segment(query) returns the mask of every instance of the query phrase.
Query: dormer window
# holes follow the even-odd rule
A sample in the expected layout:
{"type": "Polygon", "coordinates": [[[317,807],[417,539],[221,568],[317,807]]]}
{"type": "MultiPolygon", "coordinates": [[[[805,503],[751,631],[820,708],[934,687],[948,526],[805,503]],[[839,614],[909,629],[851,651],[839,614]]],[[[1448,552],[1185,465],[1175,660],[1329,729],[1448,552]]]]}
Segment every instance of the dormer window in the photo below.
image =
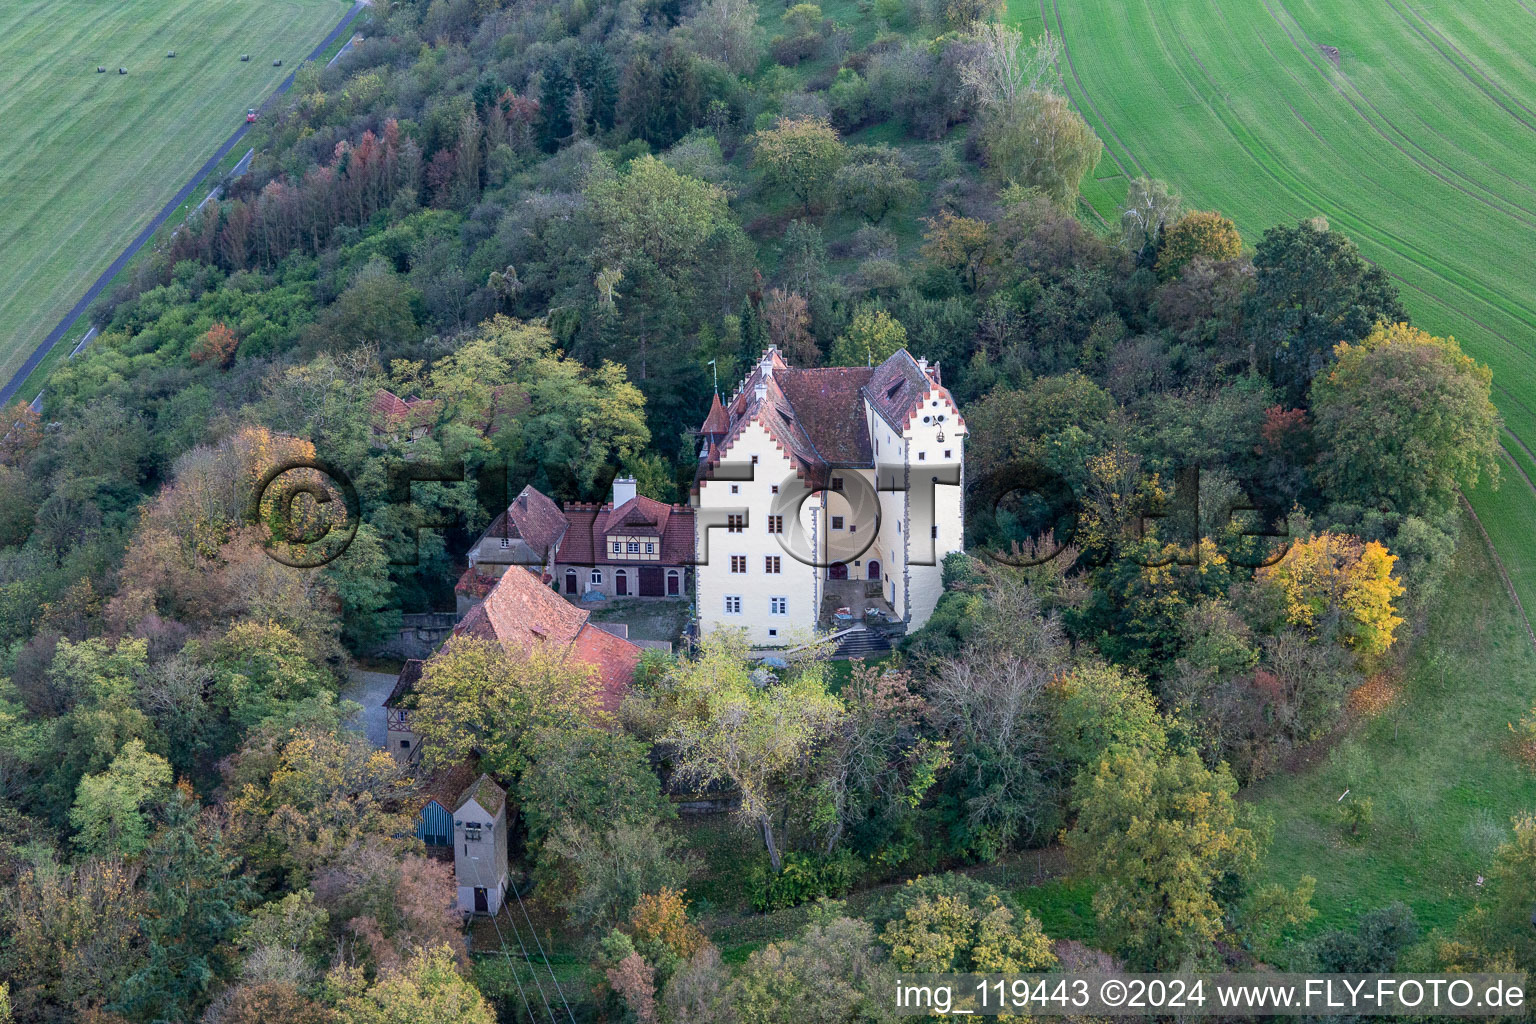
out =
{"type": "Polygon", "coordinates": [[[502,549],[506,549],[510,547],[510,538],[506,537],[502,537],[500,540],[500,546],[502,549]]]}
{"type": "Polygon", "coordinates": [[[466,842],[478,842],[482,841],[482,823],[477,821],[466,821],[464,824],[464,837],[466,842]]]}
{"type": "Polygon", "coordinates": [[[886,392],[886,397],[888,400],[893,399],[903,386],[905,382],[904,380],[899,380],[889,387],[886,392]]]}
{"type": "Polygon", "coordinates": [[[638,541],[629,541],[627,544],[627,552],[631,554],[638,554],[640,550],[640,545],[638,541]]]}

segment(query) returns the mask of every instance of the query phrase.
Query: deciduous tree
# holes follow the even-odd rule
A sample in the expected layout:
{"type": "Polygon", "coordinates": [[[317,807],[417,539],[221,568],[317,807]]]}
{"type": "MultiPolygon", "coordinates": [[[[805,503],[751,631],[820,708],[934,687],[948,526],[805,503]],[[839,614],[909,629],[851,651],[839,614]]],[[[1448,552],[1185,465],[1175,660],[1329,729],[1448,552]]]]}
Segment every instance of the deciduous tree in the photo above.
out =
{"type": "Polygon", "coordinates": [[[665,680],[663,702],[671,721],[662,739],[673,747],[677,777],[692,786],[732,783],[741,794],[736,816],[745,824],[760,831],[774,871],[781,869],[781,854],[775,836],[775,814],[781,809],[786,785],[841,719],[842,703],[828,692],[822,667],[814,662],[796,669],[789,680],[760,687],[752,680],[744,639],[719,629],[706,636],[697,659],[678,662],[665,680]]]}
{"type": "Polygon", "coordinates": [[[1159,276],[1165,280],[1177,276],[1187,264],[1199,257],[1214,263],[1237,259],[1242,255],[1242,239],[1232,221],[1218,213],[1203,211],[1191,211],[1170,226],[1163,238],[1156,265],[1159,276]]]}
{"type": "Polygon", "coordinates": [[[452,637],[426,664],[417,689],[417,703],[411,719],[423,738],[424,764],[429,771],[452,765],[477,752],[488,770],[512,778],[528,764],[528,744],[543,729],[574,729],[605,717],[597,701],[598,681],[596,670],[550,651],[508,652],[498,643],[467,636],[452,637]]]}
{"type": "Polygon", "coordinates": [[[754,139],[754,164],[761,168],[770,183],[788,188],[800,201],[808,213],[813,201],[821,198],[830,186],[835,175],[847,160],[847,150],[836,131],[825,118],[806,117],[797,119],[781,118],[774,127],[757,133],[754,139]]]}
{"type": "Polygon", "coordinates": [[[85,852],[100,855],[138,856],[148,842],[151,812],[169,790],[171,781],[170,765],[162,758],[146,751],[143,743],[137,739],[127,742],[104,772],[86,776],[81,780],[70,816],[71,825],[76,829],[75,843],[85,852]]]}
{"type": "Polygon", "coordinates": [[[1367,264],[1352,241],[1329,227],[1325,219],[1315,218],[1290,227],[1278,225],[1265,232],[1254,252],[1255,284],[1246,318],[1260,367],[1283,390],[1290,404],[1299,404],[1314,376],[1323,369],[1338,342],[1362,339],[1379,323],[1405,323],[1409,320],[1395,286],[1380,268],[1367,264]]]}
{"type": "Polygon", "coordinates": [[[1207,953],[1223,928],[1224,907],[1217,900],[1217,888],[1227,875],[1244,875],[1257,859],[1257,839],[1240,821],[1234,795],[1237,787],[1224,767],[1208,770],[1194,752],[1158,753],[1125,750],[1105,757],[1094,772],[1078,785],[1074,798],[1078,821],[1067,837],[1068,846],[1084,873],[1098,884],[1093,903],[1105,939],[1133,968],[1168,969],[1207,953]]]}
{"type": "Polygon", "coordinates": [[[1500,418],[1491,401],[1491,370],[1463,353],[1453,338],[1439,338],[1401,323],[1378,326],[1358,344],[1343,342],[1335,350],[1335,365],[1312,384],[1311,403],[1319,447],[1315,475],[1330,499],[1412,515],[1436,514],[1452,506],[1457,489],[1469,490],[1484,476],[1498,483],[1500,418]]]}

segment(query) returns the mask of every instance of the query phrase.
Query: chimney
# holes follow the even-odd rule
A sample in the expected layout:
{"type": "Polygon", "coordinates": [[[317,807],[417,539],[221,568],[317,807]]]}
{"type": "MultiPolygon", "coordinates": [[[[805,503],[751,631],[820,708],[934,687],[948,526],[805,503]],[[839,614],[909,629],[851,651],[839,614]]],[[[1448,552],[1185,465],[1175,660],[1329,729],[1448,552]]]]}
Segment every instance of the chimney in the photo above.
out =
{"type": "Polygon", "coordinates": [[[919,369],[926,375],[928,368],[928,361],[924,358],[920,358],[916,360],[919,369]]]}
{"type": "Polygon", "coordinates": [[[613,506],[616,508],[635,498],[637,493],[637,480],[632,477],[616,477],[613,482],[613,506]]]}

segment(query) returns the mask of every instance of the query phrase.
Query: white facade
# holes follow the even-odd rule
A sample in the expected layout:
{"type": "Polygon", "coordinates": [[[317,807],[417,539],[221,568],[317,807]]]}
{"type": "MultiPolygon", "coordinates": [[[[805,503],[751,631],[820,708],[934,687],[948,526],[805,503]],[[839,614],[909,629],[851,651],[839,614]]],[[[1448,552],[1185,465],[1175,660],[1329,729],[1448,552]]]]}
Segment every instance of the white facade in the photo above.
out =
{"type": "Polygon", "coordinates": [[[497,914],[506,890],[508,859],[504,792],[483,775],[463,798],[454,813],[454,865],[457,890],[457,905],[460,912],[497,914]],[[483,804],[488,798],[495,806],[494,812],[483,804]]]}
{"type": "MultiPolygon", "coordinates": [[[[728,524],[710,529],[701,525],[696,527],[698,617],[703,630],[718,625],[747,628],[754,644],[775,645],[793,636],[808,636],[815,628],[820,602],[818,571],[787,551],[781,534],[770,533],[770,511],[787,493],[788,482],[797,481],[791,462],[762,425],[752,422],[728,451],[727,459],[740,463],[741,475],[752,469],[752,480],[701,479],[696,508],[718,512],[713,521],[728,524]],[[739,533],[728,525],[732,509],[739,509],[745,519],[739,533]]],[[[801,509],[800,528],[814,532],[818,511],[809,501],[801,509]]],[[[696,524],[709,517],[696,515],[696,524]]]]}
{"type": "Polygon", "coordinates": [[[771,349],[728,403],[713,410],[701,434],[701,465],[696,487],[697,614],[702,632],[721,627],[743,627],[754,645],[776,647],[831,625],[821,620],[829,587],[840,595],[865,591],[836,583],[843,578],[877,584],[882,598],[910,631],[926,623],[942,591],[942,558],[963,546],[964,421],[936,371],[902,351],[876,369],[792,370],[771,349]],[[821,457],[828,448],[854,457],[830,460],[821,457]],[[841,401],[843,408],[827,409],[826,401],[841,401]]]}

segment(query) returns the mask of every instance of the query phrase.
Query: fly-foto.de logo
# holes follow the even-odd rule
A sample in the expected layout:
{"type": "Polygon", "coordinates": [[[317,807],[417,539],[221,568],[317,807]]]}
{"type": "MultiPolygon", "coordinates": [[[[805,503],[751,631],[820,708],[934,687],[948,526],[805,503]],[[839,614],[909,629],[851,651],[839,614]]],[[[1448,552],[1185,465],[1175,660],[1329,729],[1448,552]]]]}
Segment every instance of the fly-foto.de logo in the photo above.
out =
{"type": "MultiPolygon", "coordinates": [[[[908,526],[909,565],[937,565],[937,538],[943,508],[964,521],[967,550],[1015,568],[1040,565],[1071,554],[1083,565],[1100,565],[1117,556],[1141,566],[1196,565],[1214,552],[1236,567],[1257,568],[1277,563],[1289,550],[1285,520],[1276,510],[1238,498],[1202,508],[1200,466],[1178,469],[1170,493],[1135,497],[1107,515],[1100,500],[1084,500],[1065,477],[1046,466],[1018,460],[967,480],[959,467],[876,466],[872,478],[834,466],[824,481],[792,475],[773,483],[763,504],[717,504],[695,509],[694,546],[685,563],[704,567],[721,535],[767,529],[788,559],[819,568],[861,557],[874,546],[889,512],[898,507],[908,526]],[[839,530],[847,539],[833,552],[825,541],[834,499],[839,530]],[[1104,523],[1111,522],[1115,534],[1105,543],[1104,523]],[[1098,525],[1090,545],[1085,523],[1098,525]],[[961,502],[941,500],[958,492],[961,502]]],[[[494,518],[522,488],[506,467],[492,465],[471,474],[463,461],[402,463],[389,467],[386,486],[365,505],[351,477],[336,464],[320,459],[294,459],[270,467],[257,481],[249,506],[250,519],[265,529],[264,549],[271,558],[294,568],[318,568],[342,556],[352,543],[368,509],[393,508],[398,552],[389,565],[416,565],[421,530],[457,530],[467,525],[455,505],[438,512],[419,502],[419,485],[471,485],[487,515],[494,518]]],[[[726,462],[716,465],[711,484],[723,486],[759,483],[756,464],[726,462]]],[[[513,557],[533,567],[545,565],[552,553],[520,545],[513,557]]]]}

